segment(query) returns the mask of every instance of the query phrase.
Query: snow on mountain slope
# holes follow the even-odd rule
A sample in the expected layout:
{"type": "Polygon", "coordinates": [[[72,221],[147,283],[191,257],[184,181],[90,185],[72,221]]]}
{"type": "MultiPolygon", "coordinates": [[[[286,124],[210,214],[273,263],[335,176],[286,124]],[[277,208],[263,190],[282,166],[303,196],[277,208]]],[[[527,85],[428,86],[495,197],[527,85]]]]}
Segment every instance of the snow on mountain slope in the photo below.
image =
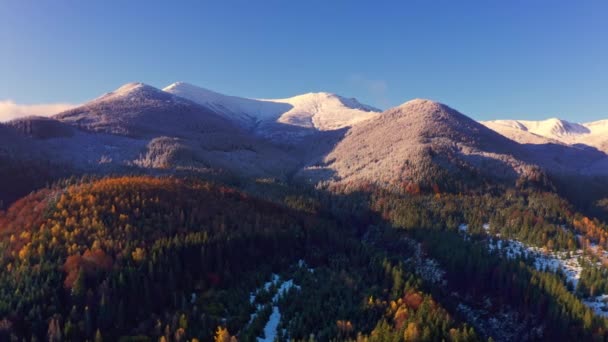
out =
{"type": "Polygon", "coordinates": [[[117,89],[83,105],[56,115],[52,118],[77,127],[91,131],[123,135],[133,137],[155,137],[160,134],[164,135],[181,137],[197,135],[202,132],[225,133],[240,129],[230,121],[206,108],[186,99],[181,98],[142,83],[129,83],[117,89]]]}
{"type": "Polygon", "coordinates": [[[310,93],[283,99],[251,99],[225,95],[182,82],[177,82],[163,89],[167,92],[190,100],[205,106],[233,120],[246,127],[251,128],[260,122],[276,122],[288,125],[319,130],[334,130],[350,126],[373,117],[378,114],[380,110],[360,103],[354,98],[349,99],[330,93],[310,93]]]}
{"type": "Polygon", "coordinates": [[[68,160],[85,168],[102,164],[106,167],[136,167],[148,169],[230,170],[240,175],[253,176],[273,176],[282,175],[297,162],[279,148],[247,131],[224,116],[205,106],[142,83],[130,83],[83,105],[50,118],[78,129],[73,137],[52,139],[44,142],[44,147],[53,146],[53,150],[62,154],[57,158],[68,160]]]}
{"type": "Polygon", "coordinates": [[[163,91],[185,98],[197,103],[205,106],[233,120],[246,127],[254,126],[258,120],[273,120],[293,108],[288,104],[282,103],[278,103],[225,95],[203,88],[183,82],[176,82],[164,88],[163,91]]]}
{"type": "Polygon", "coordinates": [[[377,116],[380,110],[370,106],[359,103],[356,99],[352,98],[348,99],[334,94],[323,92],[318,93],[309,93],[285,99],[280,99],[262,100],[277,103],[285,103],[291,105],[293,108],[283,114],[278,118],[277,122],[303,127],[311,128],[315,128],[319,130],[334,130],[350,126],[377,116]]]}
{"type": "Polygon", "coordinates": [[[496,132],[510,139],[522,144],[538,144],[557,143],[561,143],[561,141],[556,140],[531,132],[524,126],[520,123],[516,121],[506,120],[498,120],[496,121],[491,121],[479,122],[482,124],[496,132]]]}
{"type": "Polygon", "coordinates": [[[498,128],[502,126],[528,132],[547,138],[559,141],[571,139],[577,136],[590,133],[589,129],[583,125],[555,118],[550,118],[550,119],[539,121],[517,120],[499,120],[484,122],[481,123],[493,125],[491,126],[498,128]]]}
{"type": "Polygon", "coordinates": [[[435,177],[444,170],[453,175],[462,174],[468,177],[473,173],[500,179],[514,179],[530,165],[517,157],[525,153],[520,145],[502,136],[447,106],[430,100],[416,99],[386,111],[381,115],[352,127],[330,152],[321,159],[313,162],[300,172],[298,176],[309,181],[329,180],[338,182],[361,181],[371,181],[380,184],[393,184],[408,181],[419,183],[430,183],[438,181],[435,177]]]}
{"type": "Polygon", "coordinates": [[[608,152],[608,120],[604,120],[588,123],[578,124],[555,118],[539,121],[517,120],[500,120],[480,122],[489,128],[509,138],[517,141],[521,143],[538,144],[542,144],[550,142],[557,142],[570,145],[581,144],[595,147],[604,152],[608,152]]]}

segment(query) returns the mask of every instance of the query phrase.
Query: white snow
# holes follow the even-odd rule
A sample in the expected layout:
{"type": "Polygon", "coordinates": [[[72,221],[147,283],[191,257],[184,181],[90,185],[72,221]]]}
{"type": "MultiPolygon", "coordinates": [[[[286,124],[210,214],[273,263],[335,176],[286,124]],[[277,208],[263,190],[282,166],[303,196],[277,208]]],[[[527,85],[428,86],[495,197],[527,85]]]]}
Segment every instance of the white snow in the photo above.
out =
{"type": "Polygon", "coordinates": [[[182,82],[176,82],[163,89],[163,91],[182,97],[207,107],[229,118],[246,127],[250,127],[258,121],[265,120],[275,120],[283,113],[292,108],[288,105],[280,104],[233,96],[224,95],[210,90],[182,82]]]}
{"type": "Polygon", "coordinates": [[[277,292],[273,298],[273,302],[277,302],[279,298],[283,296],[292,288],[300,289],[300,287],[294,284],[292,279],[291,281],[291,279],[282,283],[279,288],[277,292]]]}
{"type": "Polygon", "coordinates": [[[128,83],[111,92],[105,94],[94,100],[95,101],[106,101],[130,96],[144,88],[155,89],[141,82],[131,82],[133,83],[128,83]]]}
{"type": "Polygon", "coordinates": [[[310,128],[315,128],[319,130],[333,130],[351,126],[357,123],[374,117],[378,114],[379,110],[369,106],[361,104],[354,98],[349,99],[330,93],[323,92],[319,93],[310,93],[284,99],[277,99],[261,100],[277,103],[285,103],[294,107],[281,115],[277,121],[281,123],[310,128]]]}
{"type": "Polygon", "coordinates": [[[323,92],[317,93],[310,93],[282,99],[254,99],[225,95],[183,82],[178,82],[165,87],[163,91],[185,98],[214,110],[220,114],[232,119],[246,127],[252,128],[260,122],[276,122],[289,125],[320,130],[334,130],[349,126],[376,116],[381,110],[360,103],[354,98],[345,98],[338,95],[323,92]]]}
{"type": "MultiPolygon", "coordinates": [[[[592,262],[590,258],[583,253],[580,249],[574,252],[549,252],[540,248],[527,246],[518,241],[510,240],[495,240],[491,239],[487,247],[492,251],[500,251],[506,257],[511,259],[522,256],[534,258],[534,265],[537,270],[555,272],[559,270],[565,274],[567,282],[571,284],[573,289],[576,289],[582,270],[582,262],[592,262]]],[[[608,318],[608,294],[603,294],[595,297],[584,299],[583,303],[594,311],[598,315],[602,317],[608,318]]],[[[596,265],[602,265],[598,262],[595,262],[596,265]]]]}
{"type": "Polygon", "coordinates": [[[464,232],[465,234],[468,230],[468,225],[466,224],[461,224],[458,228],[459,232],[464,232]]]}
{"type": "Polygon", "coordinates": [[[498,133],[521,143],[542,144],[550,142],[555,142],[572,145],[581,144],[592,146],[604,151],[608,151],[608,120],[603,120],[587,123],[574,123],[555,118],[540,121],[518,120],[505,120],[483,121],[482,124],[498,133]]]}
{"type": "Polygon", "coordinates": [[[589,307],[599,316],[606,318],[608,318],[608,294],[602,294],[602,295],[595,297],[591,299],[584,300],[583,303],[589,307]]]}
{"type": "Polygon", "coordinates": [[[273,342],[276,337],[277,333],[277,329],[281,318],[281,315],[278,307],[273,305],[273,310],[271,316],[270,314],[269,320],[264,328],[264,338],[257,337],[257,342],[273,342]]]}
{"type": "Polygon", "coordinates": [[[404,239],[413,248],[414,252],[413,256],[404,260],[407,262],[411,262],[415,265],[416,274],[426,281],[443,286],[447,284],[445,277],[445,272],[437,261],[427,256],[422,250],[421,244],[411,239],[404,239]]]}
{"type": "MultiPolygon", "coordinates": [[[[293,280],[289,279],[282,282],[280,276],[273,274],[272,279],[264,284],[262,288],[266,291],[269,291],[273,288],[277,288],[276,292],[272,298],[270,303],[272,304],[272,312],[264,328],[264,338],[258,337],[257,342],[272,342],[276,338],[278,326],[281,318],[280,310],[278,306],[278,301],[284,296],[293,288],[300,290],[300,286],[294,284],[293,280]]],[[[256,308],[256,312],[252,313],[248,324],[251,324],[258,315],[260,311],[264,308],[264,304],[258,304],[256,308]]],[[[250,304],[254,303],[258,293],[262,289],[259,289],[250,293],[250,304]]],[[[299,263],[299,265],[305,265],[305,263],[299,263]]]]}
{"type": "Polygon", "coordinates": [[[314,269],[313,268],[309,268],[307,264],[304,260],[300,259],[298,262],[298,266],[299,268],[303,268],[307,270],[308,272],[313,273],[314,273],[314,269]]]}
{"type": "Polygon", "coordinates": [[[272,280],[266,283],[265,283],[264,287],[266,291],[268,291],[272,285],[276,285],[278,282],[280,278],[278,275],[274,274],[272,276],[272,280]]]}
{"type": "MultiPolygon", "coordinates": [[[[550,251],[546,249],[527,245],[519,241],[515,240],[500,239],[500,234],[497,234],[495,238],[491,237],[488,238],[488,249],[501,255],[509,259],[513,259],[521,257],[528,258],[533,258],[533,264],[536,269],[540,271],[557,272],[559,271],[564,274],[566,278],[566,282],[572,284],[572,289],[576,289],[582,273],[583,263],[591,263],[597,266],[603,266],[600,262],[594,261],[580,249],[572,252],[556,251],[550,251]]],[[[583,303],[594,311],[597,315],[608,318],[608,294],[601,295],[583,300],[583,303]]],[[[466,224],[460,224],[459,231],[464,232],[466,237],[466,224]]],[[[597,244],[592,244],[588,247],[597,253],[597,244]]],[[[489,224],[484,224],[483,227],[487,232],[489,229],[489,224]]],[[[562,225],[561,228],[567,230],[566,226],[562,225]]],[[[608,252],[604,252],[604,256],[608,256],[608,252]]]]}
{"type": "Polygon", "coordinates": [[[484,122],[491,125],[494,127],[503,126],[528,132],[551,139],[559,140],[573,138],[573,137],[590,133],[590,129],[584,124],[573,123],[556,118],[552,118],[540,121],[518,120],[499,120],[484,122]]]}
{"type": "Polygon", "coordinates": [[[565,274],[567,281],[573,285],[573,288],[576,288],[582,269],[581,261],[585,259],[583,255],[583,250],[579,250],[572,252],[568,256],[568,252],[552,252],[536,247],[528,246],[516,240],[512,240],[490,239],[488,243],[488,247],[490,251],[496,251],[510,259],[521,257],[526,257],[534,258],[534,265],[537,270],[555,272],[559,270],[565,274]]]}

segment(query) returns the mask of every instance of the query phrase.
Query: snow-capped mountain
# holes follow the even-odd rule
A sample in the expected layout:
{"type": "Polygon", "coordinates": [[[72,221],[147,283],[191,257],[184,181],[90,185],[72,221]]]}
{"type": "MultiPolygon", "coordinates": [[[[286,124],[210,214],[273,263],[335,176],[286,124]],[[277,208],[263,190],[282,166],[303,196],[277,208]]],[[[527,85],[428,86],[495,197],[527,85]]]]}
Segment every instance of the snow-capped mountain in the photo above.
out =
{"type": "Polygon", "coordinates": [[[192,101],[209,108],[222,115],[236,122],[245,127],[250,128],[254,126],[259,120],[273,120],[279,117],[283,113],[291,109],[289,105],[271,102],[259,101],[258,100],[226,95],[222,94],[183,82],[176,82],[164,88],[163,91],[192,101]]]}
{"type": "Polygon", "coordinates": [[[604,120],[588,123],[574,123],[555,118],[539,121],[517,120],[503,120],[485,121],[481,123],[499,133],[520,143],[539,144],[554,142],[571,145],[576,145],[580,144],[595,147],[605,152],[608,152],[608,120],[604,120]]]}
{"type": "Polygon", "coordinates": [[[141,83],[129,83],[113,91],[75,108],[53,116],[57,120],[91,131],[137,137],[157,136],[158,134],[175,135],[182,137],[197,134],[202,131],[211,131],[215,133],[232,131],[238,128],[232,122],[208,109],[183,98],[162,91],[154,87],[141,83]]]}
{"type": "Polygon", "coordinates": [[[305,94],[283,99],[252,99],[225,95],[182,82],[177,82],[163,89],[167,92],[190,100],[212,109],[218,113],[233,120],[246,128],[252,128],[261,123],[277,122],[288,125],[324,131],[340,129],[374,117],[381,111],[376,108],[362,104],[353,98],[347,98],[334,94],[322,92],[305,94]]]}
{"type": "Polygon", "coordinates": [[[32,136],[42,148],[52,151],[56,159],[65,160],[88,171],[102,166],[110,171],[127,168],[179,170],[222,170],[252,176],[265,176],[285,173],[284,169],[297,163],[283,151],[267,141],[255,136],[232,121],[210,108],[142,83],[130,83],[80,106],[56,115],[48,119],[56,121],[53,127],[62,127],[66,125],[75,131],[72,136],[57,136],[53,139],[40,140],[40,132],[29,127],[51,126],[50,122],[41,122],[35,118],[8,124],[26,135],[32,136]]]}
{"type": "Polygon", "coordinates": [[[163,90],[141,83],[130,83],[80,106],[48,118],[32,117],[12,121],[0,126],[0,153],[13,158],[32,155],[35,150],[47,160],[55,160],[74,169],[74,173],[138,171],[149,172],[153,170],[201,172],[227,172],[238,176],[298,179],[310,182],[368,182],[401,186],[410,182],[431,184],[441,177],[478,182],[493,180],[512,181],[538,167],[555,175],[608,175],[608,146],[607,142],[608,120],[585,124],[575,124],[559,120],[532,121],[499,121],[479,123],[443,104],[423,99],[412,100],[383,112],[354,100],[325,92],[305,94],[285,99],[251,99],[225,95],[184,83],[175,83],[163,90]],[[599,148],[585,148],[577,145],[583,141],[599,148]]]}

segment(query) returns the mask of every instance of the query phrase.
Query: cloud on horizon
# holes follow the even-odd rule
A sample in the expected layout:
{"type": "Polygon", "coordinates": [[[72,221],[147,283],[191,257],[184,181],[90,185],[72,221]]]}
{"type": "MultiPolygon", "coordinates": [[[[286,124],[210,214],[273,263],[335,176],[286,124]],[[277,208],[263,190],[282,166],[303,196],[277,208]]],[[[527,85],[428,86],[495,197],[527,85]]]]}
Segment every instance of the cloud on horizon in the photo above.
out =
{"type": "Polygon", "coordinates": [[[4,122],[19,118],[30,116],[43,116],[47,117],[75,107],[77,104],[61,103],[35,104],[18,104],[11,100],[0,100],[0,122],[4,122]]]}

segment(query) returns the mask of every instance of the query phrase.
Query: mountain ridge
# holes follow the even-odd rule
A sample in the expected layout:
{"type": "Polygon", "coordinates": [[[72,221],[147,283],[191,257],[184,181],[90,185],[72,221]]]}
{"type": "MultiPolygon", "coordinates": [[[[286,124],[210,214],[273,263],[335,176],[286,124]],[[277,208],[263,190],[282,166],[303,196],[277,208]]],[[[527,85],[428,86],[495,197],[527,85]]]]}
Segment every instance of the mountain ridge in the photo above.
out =
{"type": "Polygon", "coordinates": [[[521,143],[530,143],[535,144],[553,142],[570,145],[586,145],[597,148],[604,152],[608,152],[608,120],[602,120],[586,123],[575,123],[556,118],[536,121],[528,120],[502,120],[480,121],[483,125],[509,138],[517,141],[521,143]]]}
{"type": "Polygon", "coordinates": [[[343,128],[367,119],[380,112],[380,110],[371,106],[363,104],[353,98],[348,98],[328,92],[306,93],[283,99],[253,99],[222,94],[184,82],[176,82],[162,89],[169,93],[186,98],[202,105],[220,111],[227,111],[226,116],[235,120],[247,128],[252,128],[260,122],[274,122],[319,130],[333,130],[343,128]]]}
{"type": "MultiPolygon", "coordinates": [[[[479,122],[442,103],[425,99],[414,99],[382,112],[372,107],[332,93],[309,93],[285,99],[250,99],[222,94],[181,82],[174,83],[163,90],[138,82],[132,82],[106,93],[80,106],[47,118],[24,118],[7,123],[5,127],[16,137],[26,142],[19,151],[26,156],[29,151],[39,151],[50,158],[72,165],[81,172],[175,172],[187,170],[191,172],[223,172],[246,177],[266,177],[317,184],[360,182],[371,182],[381,184],[425,183],[430,186],[442,179],[464,179],[478,185],[493,180],[511,182],[538,169],[561,175],[608,175],[608,157],[602,148],[588,148],[541,136],[525,125],[525,121],[506,124],[479,122]]],[[[579,127],[556,119],[548,122],[565,131],[579,127]]],[[[607,124],[599,120],[593,129],[601,131],[607,124]]]]}

